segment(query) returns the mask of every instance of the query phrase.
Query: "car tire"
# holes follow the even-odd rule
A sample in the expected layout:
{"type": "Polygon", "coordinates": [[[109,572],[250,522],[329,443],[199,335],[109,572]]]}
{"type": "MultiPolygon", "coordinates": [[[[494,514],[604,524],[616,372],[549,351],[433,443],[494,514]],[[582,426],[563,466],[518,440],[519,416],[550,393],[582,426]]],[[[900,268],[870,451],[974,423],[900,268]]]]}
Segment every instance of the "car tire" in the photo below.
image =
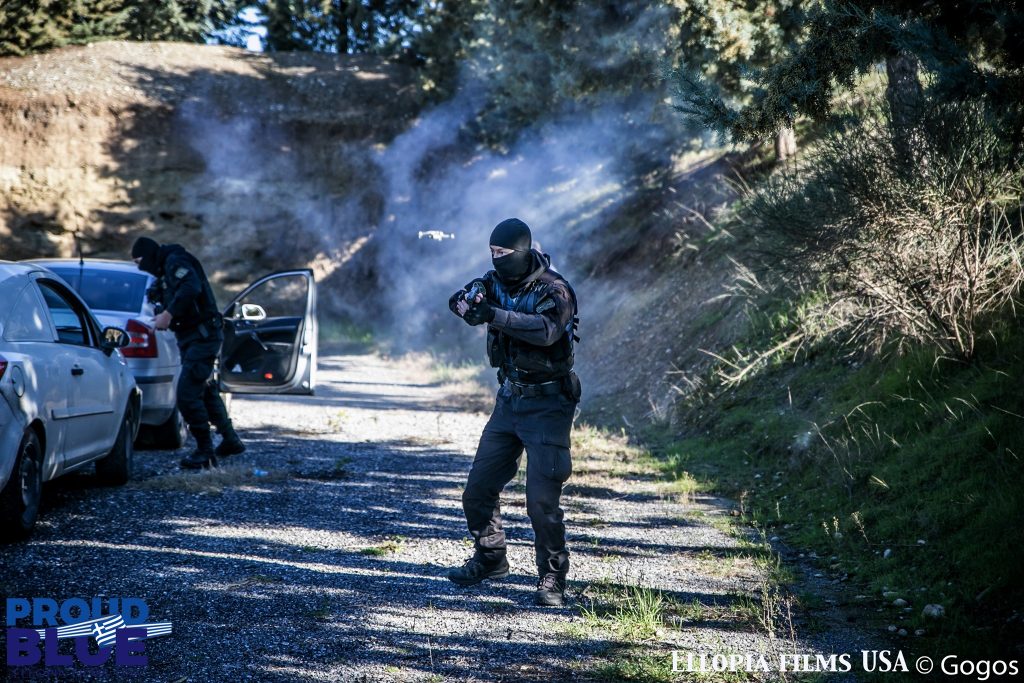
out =
{"type": "Polygon", "coordinates": [[[109,454],[96,462],[96,473],[101,482],[107,485],[122,485],[130,481],[134,454],[134,425],[132,411],[130,407],[126,411],[113,447],[109,454]]]}
{"type": "Polygon", "coordinates": [[[183,447],[187,440],[188,434],[187,425],[178,410],[174,409],[170,417],[163,423],[147,429],[147,441],[153,448],[163,450],[175,450],[183,447]]]}
{"type": "Polygon", "coordinates": [[[31,428],[27,428],[18,449],[18,453],[8,483],[0,493],[0,518],[3,522],[0,532],[0,538],[7,540],[20,540],[29,537],[33,530],[39,511],[42,489],[42,468],[43,454],[37,435],[31,428]]]}

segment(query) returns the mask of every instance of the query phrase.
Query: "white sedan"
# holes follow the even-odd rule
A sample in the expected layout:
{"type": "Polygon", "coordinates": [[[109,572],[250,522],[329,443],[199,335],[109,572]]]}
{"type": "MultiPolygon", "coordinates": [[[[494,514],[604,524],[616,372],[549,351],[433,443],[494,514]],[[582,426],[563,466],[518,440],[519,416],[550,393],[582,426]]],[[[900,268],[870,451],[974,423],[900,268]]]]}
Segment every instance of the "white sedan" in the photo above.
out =
{"type": "MultiPolygon", "coordinates": [[[[220,363],[222,391],[241,393],[312,393],[315,389],[316,343],[316,285],[311,271],[301,269],[273,273],[259,278],[241,292],[225,309],[225,342],[220,363]]],[[[176,407],[176,384],[180,371],[180,356],[173,332],[153,329],[154,306],[146,300],[146,292],[155,280],[130,261],[76,258],[72,259],[41,259],[23,262],[44,267],[61,277],[86,302],[101,324],[122,328],[128,332],[131,342],[122,352],[142,393],[141,421],[144,439],[154,447],[175,449],[184,446],[187,429],[176,407]]]]}
{"type": "Polygon", "coordinates": [[[84,300],[101,324],[118,327],[128,332],[131,342],[122,352],[142,394],[140,445],[144,442],[153,447],[175,449],[184,446],[187,437],[186,426],[176,407],[176,384],[180,371],[180,356],[173,332],[153,330],[154,307],[146,300],[146,291],[154,282],[153,276],[140,271],[133,262],[95,259],[41,259],[24,262],[44,267],[61,277],[84,300]]]}
{"type": "Polygon", "coordinates": [[[41,266],[0,261],[0,537],[27,538],[36,523],[43,482],[94,464],[99,478],[109,484],[124,484],[131,476],[133,445],[141,414],[141,395],[120,349],[130,342],[127,332],[115,327],[101,328],[87,306],[62,279],[41,266]]]}

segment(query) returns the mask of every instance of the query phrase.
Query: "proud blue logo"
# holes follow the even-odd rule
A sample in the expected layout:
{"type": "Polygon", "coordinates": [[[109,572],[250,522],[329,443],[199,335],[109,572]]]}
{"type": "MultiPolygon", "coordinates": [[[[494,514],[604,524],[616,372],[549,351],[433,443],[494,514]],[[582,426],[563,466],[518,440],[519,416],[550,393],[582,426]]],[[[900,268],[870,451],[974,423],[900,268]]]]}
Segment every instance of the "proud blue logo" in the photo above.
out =
{"type": "Polygon", "coordinates": [[[117,666],[146,666],[145,639],[172,634],[171,622],[147,622],[149,610],[145,602],[137,598],[107,599],[94,598],[90,602],[80,598],[71,598],[60,603],[50,598],[7,598],[6,603],[6,661],[8,666],[32,666],[42,663],[48,667],[72,666],[77,662],[87,666],[101,666],[113,658],[117,666]],[[72,647],[61,647],[61,641],[73,641],[72,647]]]}

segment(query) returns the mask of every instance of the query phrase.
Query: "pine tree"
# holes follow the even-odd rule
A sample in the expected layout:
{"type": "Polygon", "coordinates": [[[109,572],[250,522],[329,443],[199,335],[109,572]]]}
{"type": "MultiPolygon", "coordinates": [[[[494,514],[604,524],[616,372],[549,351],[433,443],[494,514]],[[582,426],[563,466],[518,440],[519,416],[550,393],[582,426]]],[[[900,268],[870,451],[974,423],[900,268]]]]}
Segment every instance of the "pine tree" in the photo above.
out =
{"type": "Polygon", "coordinates": [[[635,0],[606,0],[586,3],[581,0],[521,0],[517,2],[483,0],[475,19],[468,56],[469,69],[488,89],[488,103],[478,116],[476,133],[489,142],[500,144],[515,136],[522,128],[538,120],[575,107],[585,108],[595,97],[610,93],[625,95],[657,91],[663,86],[658,77],[661,64],[670,56],[671,13],[665,3],[652,3],[635,0]]]}
{"type": "MultiPolygon", "coordinates": [[[[335,7],[334,14],[346,14],[350,46],[347,51],[394,55],[399,53],[406,47],[413,32],[420,6],[424,3],[420,0],[364,0],[360,2],[356,0],[336,0],[331,4],[335,7]]],[[[343,40],[343,32],[338,30],[339,41],[343,40]]],[[[339,42],[339,52],[343,51],[339,42]]]]}
{"type": "Polygon", "coordinates": [[[69,43],[80,44],[99,39],[165,40],[195,42],[204,42],[217,31],[236,22],[241,3],[237,0],[34,0],[3,0],[0,4],[0,54],[20,55],[43,50],[69,43]]]}
{"type": "MultiPolygon", "coordinates": [[[[934,80],[928,88],[936,98],[956,100],[986,98],[998,108],[1018,109],[1024,97],[1024,15],[1019,3],[988,0],[919,3],[902,0],[839,0],[821,5],[809,14],[806,35],[789,53],[754,74],[757,85],[749,101],[736,107],[704,84],[683,79],[679,86],[686,103],[680,108],[738,141],[766,137],[803,115],[820,122],[831,115],[836,90],[852,87],[857,77],[884,62],[890,77],[887,94],[894,128],[902,127],[923,93],[918,68],[925,68],[934,80]]],[[[1014,130],[1021,131],[1019,120],[1014,130]]]]}
{"type": "Polygon", "coordinates": [[[63,0],[67,12],[71,18],[68,34],[68,43],[81,44],[100,39],[122,39],[130,37],[125,26],[130,9],[125,6],[124,0],[63,0]]]}
{"type": "Polygon", "coordinates": [[[423,3],[417,16],[417,24],[423,29],[410,39],[411,49],[420,62],[421,84],[425,91],[440,100],[454,93],[457,83],[459,66],[465,62],[469,56],[477,25],[484,19],[486,0],[464,0],[460,2],[437,2],[423,3]]]}
{"type": "MultiPolygon", "coordinates": [[[[679,28],[680,64],[674,76],[684,83],[686,92],[697,92],[716,103],[746,104],[753,98],[755,85],[749,78],[753,70],[766,68],[775,62],[800,37],[807,0],[748,0],[744,2],[729,0],[693,0],[682,5],[675,20],[679,28]]],[[[777,157],[782,160],[796,152],[796,139],[791,124],[780,127],[775,133],[777,157]]]]}
{"type": "Polygon", "coordinates": [[[264,41],[264,48],[269,51],[320,51],[329,49],[327,11],[329,0],[262,0],[256,5],[265,18],[266,34],[264,41]]]}
{"type": "Polygon", "coordinates": [[[53,12],[61,4],[55,0],[3,0],[0,4],[0,56],[5,55],[20,56],[62,45],[65,41],[65,34],[60,22],[53,12]]]}
{"type": "Polygon", "coordinates": [[[345,53],[397,54],[408,46],[423,4],[420,0],[260,0],[256,5],[266,18],[267,35],[265,41],[265,48],[272,51],[300,50],[345,53]]]}
{"type": "Polygon", "coordinates": [[[202,42],[217,30],[232,22],[238,13],[240,3],[230,0],[123,0],[122,4],[127,13],[124,23],[124,28],[132,40],[163,40],[193,42],[202,42]]]}

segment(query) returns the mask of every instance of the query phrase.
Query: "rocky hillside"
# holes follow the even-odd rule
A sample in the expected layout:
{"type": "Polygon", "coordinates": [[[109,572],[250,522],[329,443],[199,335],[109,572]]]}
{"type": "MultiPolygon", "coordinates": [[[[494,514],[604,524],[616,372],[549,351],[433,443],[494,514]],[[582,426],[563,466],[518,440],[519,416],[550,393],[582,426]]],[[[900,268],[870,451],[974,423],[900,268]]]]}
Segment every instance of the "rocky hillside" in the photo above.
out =
{"type": "MultiPolygon", "coordinates": [[[[394,136],[417,111],[410,74],[399,67],[366,58],[348,57],[343,62],[326,55],[258,55],[233,48],[167,43],[106,42],[24,58],[0,58],[0,232],[4,259],[73,253],[73,232],[80,231],[86,254],[123,257],[137,233],[150,233],[165,241],[180,241],[215,263],[220,281],[245,280],[260,269],[317,265],[324,277],[332,269],[324,258],[332,249],[343,251],[357,239],[361,226],[335,224],[333,245],[313,244],[292,238],[311,203],[326,206],[353,191],[353,178],[363,173],[365,150],[394,136]]],[[[363,184],[361,200],[373,204],[373,189],[363,184]]]]}
{"type": "Polygon", "coordinates": [[[711,336],[728,334],[739,320],[728,300],[719,299],[733,271],[715,245],[729,236],[713,227],[715,211],[726,202],[727,161],[672,127],[676,125],[655,103],[617,101],[528,132],[516,148],[500,153],[467,146],[459,135],[474,104],[469,96],[423,112],[413,74],[403,67],[365,57],[306,54],[256,54],[233,48],[166,43],[106,42],[28,57],[0,59],[0,257],[10,259],[73,254],[76,231],[87,255],[125,257],[135,236],[143,233],[196,250],[221,288],[231,290],[264,272],[289,267],[313,267],[322,285],[325,318],[340,315],[394,339],[399,348],[463,349],[465,357],[480,359],[473,330],[454,328],[443,305],[448,291],[488,264],[482,241],[495,221],[514,214],[527,220],[579,291],[583,321],[580,370],[594,410],[604,407],[612,419],[662,412],[680,387],[679,369],[700,366],[711,336]],[[424,227],[458,232],[458,240],[441,243],[415,239],[424,227]],[[395,305],[414,301],[416,310],[395,305]]]}

